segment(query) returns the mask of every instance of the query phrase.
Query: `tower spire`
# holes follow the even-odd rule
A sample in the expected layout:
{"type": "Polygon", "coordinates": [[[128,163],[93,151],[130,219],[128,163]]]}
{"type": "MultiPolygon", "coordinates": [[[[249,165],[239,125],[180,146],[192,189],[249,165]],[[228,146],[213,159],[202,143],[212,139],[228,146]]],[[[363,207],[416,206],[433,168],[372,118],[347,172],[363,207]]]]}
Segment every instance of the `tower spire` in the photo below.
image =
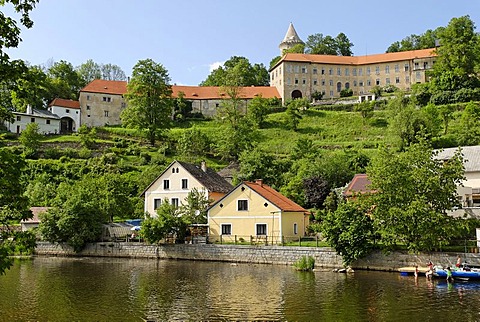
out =
{"type": "Polygon", "coordinates": [[[300,38],[297,33],[293,25],[293,23],[290,23],[289,27],[285,36],[283,40],[280,44],[279,47],[281,55],[283,55],[283,50],[292,48],[294,46],[300,44],[304,44],[304,43],[300,38]]]}

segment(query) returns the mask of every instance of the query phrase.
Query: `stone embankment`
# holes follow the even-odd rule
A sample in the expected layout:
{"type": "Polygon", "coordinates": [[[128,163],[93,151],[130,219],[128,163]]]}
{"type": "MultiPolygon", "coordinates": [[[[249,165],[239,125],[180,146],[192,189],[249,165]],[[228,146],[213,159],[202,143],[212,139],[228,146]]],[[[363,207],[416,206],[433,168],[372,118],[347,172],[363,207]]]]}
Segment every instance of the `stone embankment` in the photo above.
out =
{"type": "MultiPolygon", "coordinates": [[[[90,243],[81,253],[76,253],[68,246],[64,244],[53,244],[45,242],[39,242],[34,253],[38,255],[57,256],[111,257],[165,259],[212,261],[220,261],[236,263],[247,263],[289,265],[293,264],[303,256],[314,256],[316,267],[333,268],[342,267],[342,258],[336,254],[332,248],[324,247],[256,246],[230,245],[202,244],[188,244],[148,245],[140,243],[118,242],[108,242],[90,243]]],[[[357,261],[351,266],[356,269],[364,269],[388,271],[396,270],[401,267],[418,265],[425,267],[429,260],[436,264],[447,266],[455,265],[458,255],[462,256],[462,259],[472,265],[480,265],[480,255],[476,253],[465,254],[461,253],[432,253],[410,254],[403,252],[396,252],[386,255],[379,252],[371,255],[364,259],[357,261]]]]}

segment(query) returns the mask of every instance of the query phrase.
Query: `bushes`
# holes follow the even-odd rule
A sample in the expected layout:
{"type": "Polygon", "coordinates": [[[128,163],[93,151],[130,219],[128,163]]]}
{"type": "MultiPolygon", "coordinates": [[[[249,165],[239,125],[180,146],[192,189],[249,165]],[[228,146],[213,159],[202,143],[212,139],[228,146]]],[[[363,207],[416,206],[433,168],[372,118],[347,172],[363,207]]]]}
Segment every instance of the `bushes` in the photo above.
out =
{"type": "Polygon", "coordinates": [[[293,265],[297,270],[304,271],[310,271],[314,269],[315,265],[315,261],[314,257],[310,256],[302,256],[302,258],[301,258],[295,263],[293,265]]]}

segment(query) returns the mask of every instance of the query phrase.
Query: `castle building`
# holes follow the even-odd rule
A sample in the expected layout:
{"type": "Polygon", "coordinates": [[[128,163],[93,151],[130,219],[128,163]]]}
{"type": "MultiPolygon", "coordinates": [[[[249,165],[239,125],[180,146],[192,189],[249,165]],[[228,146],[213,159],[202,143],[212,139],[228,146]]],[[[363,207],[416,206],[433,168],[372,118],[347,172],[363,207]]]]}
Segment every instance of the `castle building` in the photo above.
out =
{"type": "MultiPolygon", "coordinates": [[[[361,95],[369,93],[376,86],[384,87],[391,85],[403,90],[410,90],[412,84],[428,82],[426,71],[432,68],[435,61],[435,48],[428,49],[360,56],[342,56],[287,53],[270,69],[270,85],[276,87],[283,101],[303,97],[310,98],[314,92],[323,93],[323,98],[340,98],[340,92],[345,89],[351,89],[354,95],[361,95]]],[[[292,24],[290,24],[287,34],[279,47],[281,51],[288,49],[301,42],[292,24]]]]}

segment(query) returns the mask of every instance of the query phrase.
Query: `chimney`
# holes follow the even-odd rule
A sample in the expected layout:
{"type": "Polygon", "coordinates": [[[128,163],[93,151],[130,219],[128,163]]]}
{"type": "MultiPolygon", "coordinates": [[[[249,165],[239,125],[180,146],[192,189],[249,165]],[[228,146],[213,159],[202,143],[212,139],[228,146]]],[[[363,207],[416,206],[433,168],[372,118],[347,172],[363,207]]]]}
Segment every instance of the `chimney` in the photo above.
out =
{"type": "Polygon", "coordinates": [[[257,179],[256,178],[255,183],[261,186],[263,186],[263,179],[257,179]]]}
{"type": "Polygon", "coordinates": [[[202,161],[201,164],[201,170],[205,172],[207,172],[207,166],[205,161],[202,161]]]}
{"type": "Polygon", "coordinates": [[[29,105],[27,105],[26,113],[32,115],[33,113],[32,107],[29,105]]]}

